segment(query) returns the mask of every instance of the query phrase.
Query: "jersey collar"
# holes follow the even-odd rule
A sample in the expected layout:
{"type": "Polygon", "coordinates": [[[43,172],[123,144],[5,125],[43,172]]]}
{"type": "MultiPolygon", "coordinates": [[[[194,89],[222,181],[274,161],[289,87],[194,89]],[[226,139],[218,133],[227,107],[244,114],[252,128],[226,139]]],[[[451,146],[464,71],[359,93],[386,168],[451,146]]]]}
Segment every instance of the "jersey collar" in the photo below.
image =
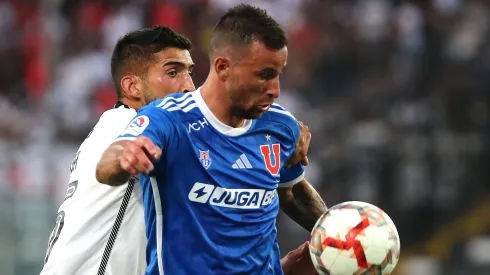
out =
{"type": "Polygon", "coordinates": [[[192,92],[192,95],[195,100],[196,104],[206,119],[216,130],[225,135],[232,136],[238,136],[243,134],[251,128],[253,120],[246,120],[241,127],[234,128],[219,121],[211,111],[204,101],[201,94],[200,87],[196,91],[192,92]]]}
{"type": "Polygon", "coordinates": [[[118,100],[114,105],[114,109],[118,108],[122,106],[125,106],[123,107],[128,109],[131,108],[127,105],[118,100]]]}

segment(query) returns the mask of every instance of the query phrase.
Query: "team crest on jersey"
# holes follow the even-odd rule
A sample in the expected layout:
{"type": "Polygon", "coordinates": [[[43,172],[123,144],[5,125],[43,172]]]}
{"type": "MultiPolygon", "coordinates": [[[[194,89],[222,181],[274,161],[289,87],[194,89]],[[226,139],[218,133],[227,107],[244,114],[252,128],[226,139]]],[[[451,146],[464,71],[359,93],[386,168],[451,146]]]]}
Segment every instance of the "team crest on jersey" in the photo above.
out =
{"type": "Polygon", "coordinates": [[[128,134],[136,136],[141,134],[146,128],[149,124],[149,120],[150,121],[148,117],[144,115],[135,118],[130,122],[125,131],[125,134],[128,134]]]}
{"type": "Polygon", "coordinates": [[[212,160],[210,156],[209,150],[205,151],[199,150],[199,158],[204,168],[207,169],[211,166],[212,162],[212,160]]]}
{"type": "Polygon", "coordinates": [[[281,150],[280,144],[275,143],[277,144],[267,145],[261,145],[260,148],[261,152],[263,156],[265,165],[268,171],[274,176],[279,174],[281,160],[280,157],[280,148],[281,150]],[[271,152],[273,155],[273,160],[271,157],[271,152]]]}

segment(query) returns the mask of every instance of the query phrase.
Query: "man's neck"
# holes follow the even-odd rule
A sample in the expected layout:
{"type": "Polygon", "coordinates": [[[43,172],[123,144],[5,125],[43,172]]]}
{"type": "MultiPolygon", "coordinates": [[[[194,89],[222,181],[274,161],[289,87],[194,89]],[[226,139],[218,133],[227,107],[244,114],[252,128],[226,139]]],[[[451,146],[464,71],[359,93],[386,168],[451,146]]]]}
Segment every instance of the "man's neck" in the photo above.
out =
{"type": "Polygon", "coordinates": [[[238,128],[244,124],[245,120],[234,116],[231,114],[230,101],[224,90],[218,85],[215,85],[209,76],[200,89],[201,95],[205,103],[213,114],[218,120],[224,124],[234,128],[238,128]]]}

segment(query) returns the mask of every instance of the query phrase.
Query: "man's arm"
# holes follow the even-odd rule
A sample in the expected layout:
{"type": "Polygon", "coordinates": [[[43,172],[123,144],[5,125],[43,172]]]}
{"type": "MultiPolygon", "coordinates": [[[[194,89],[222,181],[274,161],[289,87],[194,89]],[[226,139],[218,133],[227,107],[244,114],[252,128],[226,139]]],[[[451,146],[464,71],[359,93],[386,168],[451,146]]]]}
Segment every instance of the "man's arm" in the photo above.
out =
{"type": "Polygon", "coordinates": [[[137,115],[128,125],[115,142],[106,149],[96,167],[96,178],[99,182],[111,185],[120,185],[126,183],[130,176],[136,176],[140,173],[149,174],[154,168],[153,163],[159,159],[162,153],[162,149],[166,146],[169,135],[172,131],[172,124],[164,109],[153,106],[147,106],[140,109],[137,115]]]}
{"type": "Polygon", "coordinates": [[[153,144],[151,140],[143,136],[141,136],[133,140],[123,140],[117,141],[108,147],[102,156],[96,167],[96,179],[100,182],[110,185],[117,186],[126,183],[130,177],[142,173],[149,174],[154,168],[152,163],[160,158],[162,152],[157,146],[153,144]]]}
{"type": "Polygon", "coordinates": [[[296,178],[299,174],[304,172],[302,165],[308,165],[308,160],[306,156],[308,151],[311,140],[311,134],[308,127],[299,121],[298,123],[299,129],[299,137],[296,143],[295,151],[291,157],[287,162],[286,167],[281,176],[281,181],[287,186],[283,187],[279,186],[278,191],[279,201],[281,209],[291,218],[297,223],[310,232],[314,225],[321,215],[327,211],[327,207],[315,189],[302,177],[303,173],[300,177],[301,180],[296,183],[296,178]],[[295,185],[288,186],[291,183],[295,185]]]}
{"type": "Polygon", "coordinates": [[[118,163],[121,155],[124,149],[124,143],[127,143],[127,141],[117,141],[109,146],[106,150],[98,163],[96,167],[96,178],[99,182],[114,186],[120,185],[128,181],[131,175],[131,173],[123,170],[118,163]]]}
{"type": "Polygon", "coordinates": [[[278,192],[280,207],[290,218],[307,230],[311,232],[315,224],[322,214],[324,214],[327,210],[327,206],[314,188],[304,179],[290,187],[282,187],[278,188],[278,192]]]}

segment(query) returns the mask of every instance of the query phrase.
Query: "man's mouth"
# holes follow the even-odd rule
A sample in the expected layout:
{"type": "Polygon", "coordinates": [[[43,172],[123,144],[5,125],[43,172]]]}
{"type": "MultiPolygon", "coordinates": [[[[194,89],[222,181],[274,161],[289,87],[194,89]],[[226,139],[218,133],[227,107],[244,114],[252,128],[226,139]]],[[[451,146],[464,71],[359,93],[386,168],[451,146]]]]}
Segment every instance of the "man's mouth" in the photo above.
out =
{"type": "Polygon", "coordinates": [[[270,109],[271,104],[262,104],[258,106],[261,108],[262,112],[264,112],[268,111],[269,107],[270,109]]]}

